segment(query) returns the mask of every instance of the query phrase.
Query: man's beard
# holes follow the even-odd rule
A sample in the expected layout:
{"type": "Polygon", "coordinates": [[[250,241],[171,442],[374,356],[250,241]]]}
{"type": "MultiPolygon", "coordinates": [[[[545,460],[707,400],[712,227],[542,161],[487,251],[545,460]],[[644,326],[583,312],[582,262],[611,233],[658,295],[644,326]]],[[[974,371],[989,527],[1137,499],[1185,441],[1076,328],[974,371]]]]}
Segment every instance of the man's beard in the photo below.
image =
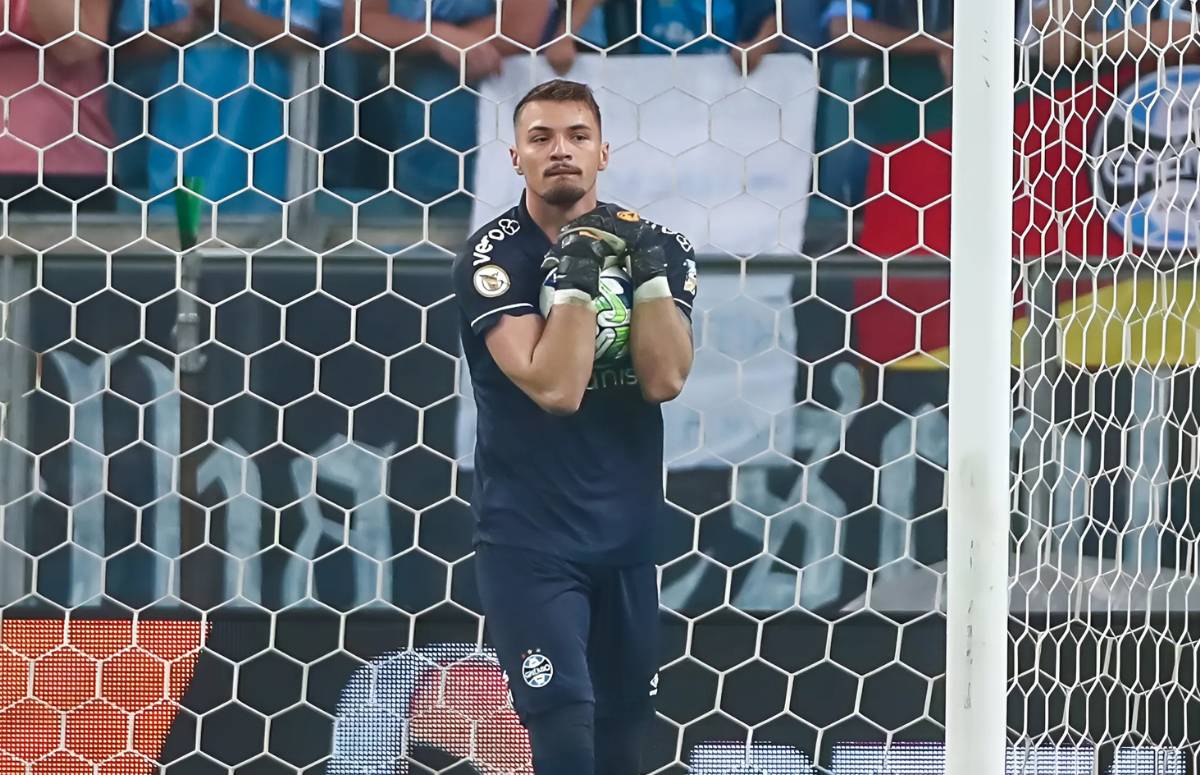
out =
{"type": "Polygon", "coordinates": [[[586,193],[585,189],[572,183],[564,181],[552,183],[543,196],[544,201],[553,206],[560,207],[570,207],[580,200],[586,193]]]}

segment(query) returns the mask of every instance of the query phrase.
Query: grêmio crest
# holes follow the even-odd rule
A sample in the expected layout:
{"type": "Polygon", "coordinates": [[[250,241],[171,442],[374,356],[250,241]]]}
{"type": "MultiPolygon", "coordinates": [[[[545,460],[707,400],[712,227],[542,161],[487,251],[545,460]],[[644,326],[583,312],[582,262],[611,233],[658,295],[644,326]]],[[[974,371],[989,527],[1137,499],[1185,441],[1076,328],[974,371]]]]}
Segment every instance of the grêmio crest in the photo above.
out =
{"type": "Polygon", "coordinates": [[[1096,205],[1111,230],[1122,238],[1128,250],[1143,253],[1148,251],[1196,249],[1200,240],[1200,202],[1197,197],[1200,160],[1200,122],[1200,108],[1196,102],[1200,85],[1200,66],[1182,66],[1147,74],[1120,93],[1095,131],[1092,141],[1090,159],[1096,205]]]}

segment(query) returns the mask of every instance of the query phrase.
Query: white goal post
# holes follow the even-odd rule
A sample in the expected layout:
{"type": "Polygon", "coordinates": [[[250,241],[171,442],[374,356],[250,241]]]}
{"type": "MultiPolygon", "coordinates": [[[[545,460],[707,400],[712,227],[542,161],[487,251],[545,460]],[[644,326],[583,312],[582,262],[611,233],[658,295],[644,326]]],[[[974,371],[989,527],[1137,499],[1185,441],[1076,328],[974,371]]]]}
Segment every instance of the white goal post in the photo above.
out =
{"type": "Polygon", "coordinates": [[[954,29],[950,276],[949,413],[947,483],[948,500],[946,714],[946,775],[1004,775],[1005,769],[1008,652],[1008,583],[1010,508],[1009,440],[1011,423],[1010,359],[1012,316],[1013,75],[1014,3],[1002,2],[956,2],[954,29]]]}
{"type": "MultiPolygon", "coordinates": [[[[1030,0],[604,0],[570,45],[538,50],[489,3],[409,0],[214,0],[228,19],[194,0],[0,0],[0,772],[40,775],[531,775],[530,750],[497,661],[476,588],[472,513],[476,412],[449,267],[472,231],[514,205],[526,182],[511,171],[512,109],[525,93],[563,70],[594,89],[611,155],[599,195],[684,235],[696,249],[695,362],[683,394],[664,406],[665,501],[655,547],[664,637],[644,771],[673,775],[1200,775],[1200,34],[1188,0],[1051,0],[1056,15],[1034,35],[1030,0]],[[201,212],[195,249],[182,237],[174,190],[191,178],[201,212]],[[470,50],[409,32],[449,31],[470,50]]],[[[594,373],[591,390],[635,389],[624,366],[594,373]]],[[[496,0],[549,15],[553,0],[496,0]]],[[[508,221],[472,250],[514,236],[508,221]]]]}

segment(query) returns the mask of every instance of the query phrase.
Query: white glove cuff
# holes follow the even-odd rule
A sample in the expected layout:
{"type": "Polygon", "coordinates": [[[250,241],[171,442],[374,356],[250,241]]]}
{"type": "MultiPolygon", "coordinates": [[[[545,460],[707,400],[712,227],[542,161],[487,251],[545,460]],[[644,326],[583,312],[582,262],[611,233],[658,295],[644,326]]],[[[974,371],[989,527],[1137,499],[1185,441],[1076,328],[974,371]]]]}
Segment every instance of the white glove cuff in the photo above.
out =
{"type": "Polygon", "coordinates": [[[635,291],[633,295],[634,305],[642,302],[665,298],[671,298],[672,295],[667,277],[660,276],[651,279],[641,284],[635,291]]]}
{"type": "Polygon", "coordinates": [[[568,304],[591,306],[593,300],[585,291],[577,289],[555,289],[553,299],[553,305],[568,304]]]}

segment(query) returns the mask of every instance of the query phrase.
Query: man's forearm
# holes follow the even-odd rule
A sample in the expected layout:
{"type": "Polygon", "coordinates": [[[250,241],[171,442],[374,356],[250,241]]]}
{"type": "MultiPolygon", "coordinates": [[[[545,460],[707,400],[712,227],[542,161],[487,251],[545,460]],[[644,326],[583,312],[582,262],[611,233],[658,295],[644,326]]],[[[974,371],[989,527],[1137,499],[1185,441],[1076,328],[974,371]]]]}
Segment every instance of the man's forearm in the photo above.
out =
{"type": "Polygon", "coordinates": [[[254,38],[261,41],[271,41],[274,46],[286,51],[306,49],[297,39],[311,37],[308,32],[299,28],[289,29],[285,20],[263,14],[245,4],[244,0],[222,0],[222,20],[247,31],[254,38]],[[284,34],[290,32],[291,37],[284,34]]]}
{"type": "MultiPolygon", "coordinates": [[[[354,34],[350,45],[355,48],[377,50],[369,41],[391,48],[406,46],[407,53],[431,53],[438,42],[426,36],[428,31],[425,20],[415,21],[391,14],[385,6],[364,0],[357,8],[355,0],[346,0],[343,12],[343,30],[345,34],[354,34]]],[[[432,31],[436,34],[443,25],[438,22],[432,22],[432,31]]]]}
{"type": "Polygon", "coordinates": [[[867,54],[878,53],[881,48],[889,52],[910,55],[934,55],[947,49],[949,45],[930,33],[917,33],[892,26],[881,22],[864,19],[854,19],[852,24],[842,17],[838,17],[829,22],[830,36],[836,41],[835,46],[840,52],[867,54]]]}
{"type": "Polygon", "coordinates": [[[211,31],[211,24],[208,25],[209,29],[201,31],[194,16],[190,15],[179,21],[152,29],[156,37],[148,36],[134,40],[134,50],[142,53],[155,54],[166,53],[172,55],[177,54],[178,48],[184,46],[195,40],[201,35],[211,31]],[[168,41],[175,46],[162,43],[158,38],[168,41]]]}
{"type": "Polygon", "coordinates": [[[1085,58],[1094,63],[1104,58],[1120,63],[1122,56],[1138,56],[1148,52],[1160,56],[1172,53],[1183,53],[1197,46],[1196,33],[1189,22],[1181,20],[1163,20],[1151,21],[1148,25],[1132,25],[1127,29],[1104,36],[1101,32],[1102,39],[1098,44],[1094,35],[1086,36],[1084,46],[1085,58]]]}
{"type": "Polygon", "coordinates": [[[643,395],[648,401],[661,402],[672,400],[680,393],[692,365],[693,347],[690,328],[672,298],[661,298],[635,304],[631,324],[631,350],[633,363],[643,395]]]}
{"type": "Polygon", "coordinates": [[[762,22],[752,38],[742,44],[742,48],[750,48],[760,43],[773,37],[777,34],[778,30],[776,15],[772,14],[764,18],[762,22]]]}
{"type": "MultiPolygon", "coordinates": [[[[595,7],[599,4],[599,0],[570,0],[570,32],[577,33],[582,30],[595,7]]],[[[560,35],[567,31],[567,15],[565,11],[560,19],[557,31],[560,35]]]]}
{"type": "Polygon", "coordinates": [[[591,305],[577,304],[559,304],[552,308],[540,337],[531,354],[530,361],[520,381],[524,389],[544,409],[555,414],[570,414],[578,409],[591,376],[595,352],[596,314],[591,305]]]}
{"type": "MultiPolygon", "coordinates": [[[[545,7],[544,3],[526,0],[510,0],[502,6],[499,36],[492,41],[503,56],[526,54],[527,50],[541,45],[545,26],[545,15],[538,10],[545,7]]],[[[602,0],[571,0],[571,31],[576,34],[582,29],[591,13],[602,0]]],[[[462,26],[486,36],[495,35],[495,18],[489,16],[470,22],[462,26]]],[[[554,37],[562,36],[567,30],[566,24],[567,18],[565,13],[560,16],[554,37]]]]}
{"type": "Polygon", "coordinates": [[[110,13],[110,5],[102,0],[39,0],[28,4],[29,20],[38,38],[38,42],[47,43],[58,40],[46,50],[49,55],[64,65],[73,65],[106,53],[106,49],[92,39],[107,42],[110,13]]]}

